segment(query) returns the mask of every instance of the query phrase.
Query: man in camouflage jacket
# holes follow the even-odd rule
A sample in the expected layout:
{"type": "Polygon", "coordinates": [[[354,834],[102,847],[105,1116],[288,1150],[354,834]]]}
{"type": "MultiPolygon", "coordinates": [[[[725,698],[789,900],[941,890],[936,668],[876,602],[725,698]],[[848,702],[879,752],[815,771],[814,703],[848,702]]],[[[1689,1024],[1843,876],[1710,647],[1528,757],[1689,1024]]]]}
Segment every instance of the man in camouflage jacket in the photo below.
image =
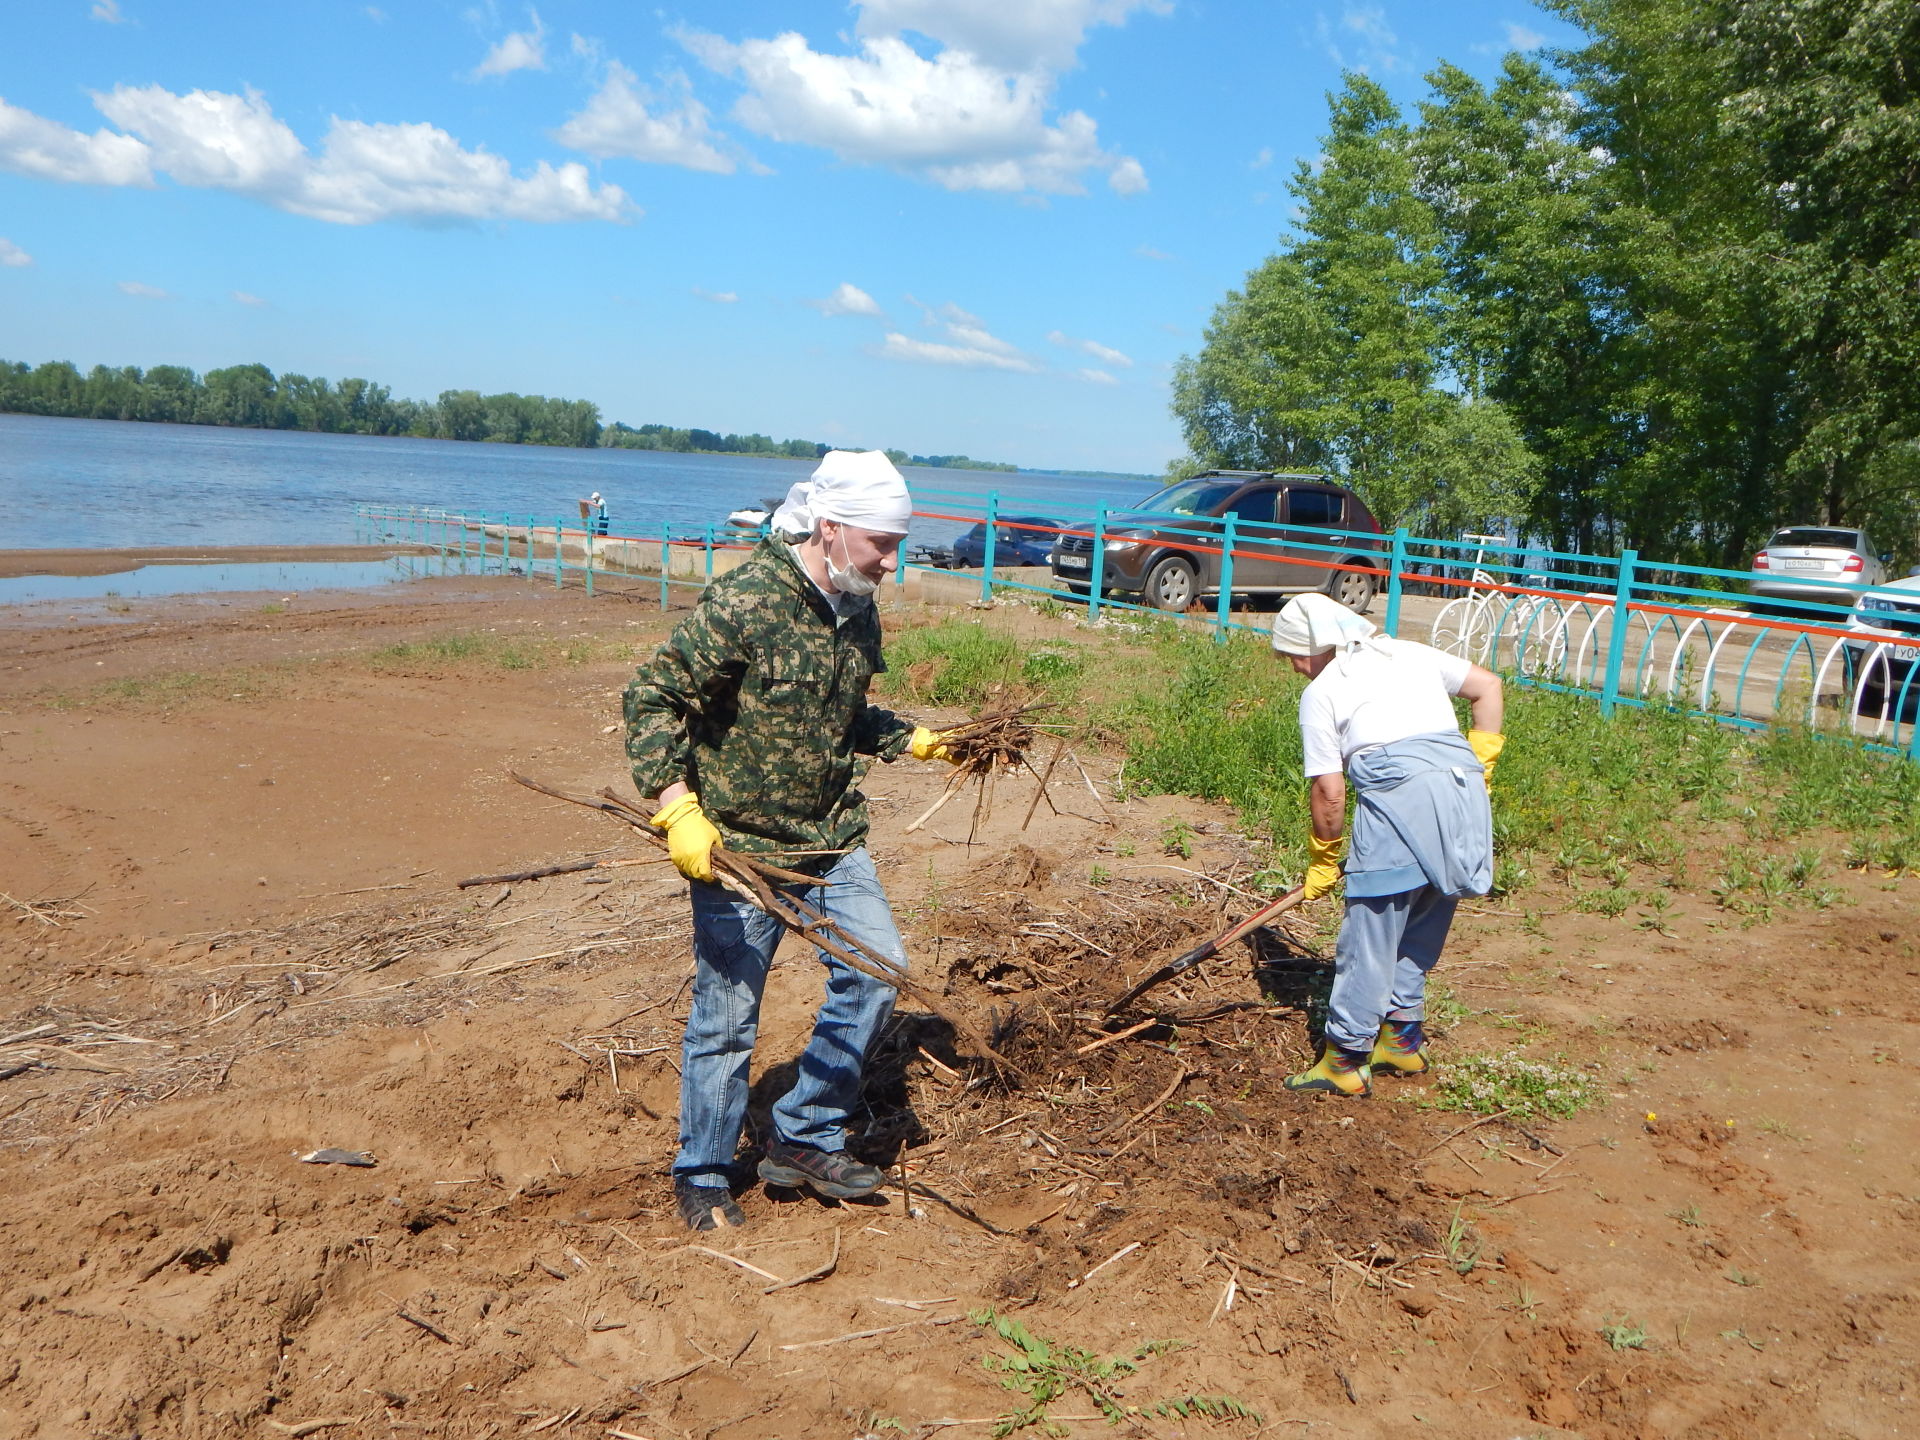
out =
{"type": "MultiPolygon", "coordinates": [[[[884,666],[872,590],[895,566],[909,508],[904,482],[883,455],[832,452],[775,520],[807,537],[792,545],[775,533],[740,567],[717,581],[625,691],[626,748],[637,790],[662,802],[656,820],[691,888],[697,973],[683,1048],[679,1152],[673,1165],[676,1200],[683,1219],[694,1230],[745,1222],[727,1184],[743,1126],[761,993],[781,929],[770,916],[712,883],[711,847],[718,843],[821,878],[808,899],[904,972],[907,958],[867,850],[868,811],[856,783],[873,758],[941,757],[940,738],[867,701],[868,683],[884,666]]],[[[896,991],[821,952],[828,990],[792,1089],[776,1104],[759,1174],[772,1184],[806,1186],[833,1198],[854,1198],[879,1188],[882,1172],[845,1156],[846,1122],[858,1098],[865,1053],[891,1012],[896,991]]]]}

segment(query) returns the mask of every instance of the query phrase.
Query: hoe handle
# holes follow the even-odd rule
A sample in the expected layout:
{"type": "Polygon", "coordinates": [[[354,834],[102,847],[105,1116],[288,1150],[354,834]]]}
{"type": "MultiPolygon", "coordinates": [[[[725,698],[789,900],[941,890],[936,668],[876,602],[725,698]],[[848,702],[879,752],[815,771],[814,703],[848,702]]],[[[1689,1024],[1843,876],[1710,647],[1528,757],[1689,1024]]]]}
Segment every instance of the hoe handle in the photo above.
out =
{"type": "Polygon", "coordinates": [[[1148,990],[1171,979],[1214,955],[1221,949],[1266,924],[1279,915],[1301,903],[1305,893],[1303,885],[1290,891],[1219,935],[1186,952],[1156,971],[1121,995],[1106,1008],[1107,1015],[1116,1013],[1148,990]]]}

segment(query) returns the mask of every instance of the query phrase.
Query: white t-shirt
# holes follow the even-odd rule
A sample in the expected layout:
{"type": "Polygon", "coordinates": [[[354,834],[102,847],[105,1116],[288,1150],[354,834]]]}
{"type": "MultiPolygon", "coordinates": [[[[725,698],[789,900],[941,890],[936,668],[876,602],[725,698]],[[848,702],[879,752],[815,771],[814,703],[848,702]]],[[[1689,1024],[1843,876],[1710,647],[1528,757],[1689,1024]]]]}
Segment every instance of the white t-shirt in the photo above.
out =
{"type": "Polygon", "coordinates": [[[1299,706],[1305,776],[1344,772],[1345,760],[1361,749],[1424,734],[1459,730],[1451,697],[1458,694],[1472,669],[1470,661],[1415,642],[1382,639],[1390,654],[1364,647],[1350,656],[1335,659],[1307,686],[1299,706]]]}

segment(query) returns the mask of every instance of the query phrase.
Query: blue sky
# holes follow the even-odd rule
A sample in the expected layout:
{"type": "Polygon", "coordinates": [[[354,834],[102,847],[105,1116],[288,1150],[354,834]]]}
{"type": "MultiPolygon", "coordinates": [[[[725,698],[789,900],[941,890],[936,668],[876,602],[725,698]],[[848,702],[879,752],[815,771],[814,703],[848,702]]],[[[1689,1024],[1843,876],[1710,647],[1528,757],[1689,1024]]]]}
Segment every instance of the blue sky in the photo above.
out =
{"type": "Polygon", "coordinates": [[[652,421],[1068,467],[1156,471],[1181,449],[1166,403],[1170,363],[1196,346],[1212,305],[1270,250],[1287,221],[1291,167],[1313,154],[1343,68],[1364,68],[1411,106],[1441,58],[1490,77],[1507,47],[1572,43],[1572,31],[1530,5],[1505,1],[1229,4],[1214,0],[906,0],[674,9],[553,0],[543,4],[11,0],[0,50],[0,357],[208,367],[245,361],[325,376],[365,375],[422,398],[456,386],[591,398],[609,420],[652,421]]]}

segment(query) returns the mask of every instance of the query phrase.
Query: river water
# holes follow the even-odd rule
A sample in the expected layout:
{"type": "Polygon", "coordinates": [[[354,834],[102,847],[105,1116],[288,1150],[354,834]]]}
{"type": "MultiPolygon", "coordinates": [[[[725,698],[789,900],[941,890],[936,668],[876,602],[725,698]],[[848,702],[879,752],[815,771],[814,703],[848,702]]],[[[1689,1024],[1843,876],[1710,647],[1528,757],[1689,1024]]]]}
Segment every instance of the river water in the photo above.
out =
{"type": "MultiPolygon", "coordinates": [[[[663,524],[680,536],[723,524],[728,511],[777,496],[812,470],[813,462],[607,449],[576,449],[53,418],[0,414],[0,548],[341,544],[353,541],[357,504],[427,507],[577,523],[577,501],[598,490],[606,499],[613,533],[658,535],[663,524]]],[[[939,508],[943,491],[978,497],[999,490],[1003,512],[1082,517],[1098,504],[1127,505],[1157,488],[1152,481],[1098,480],[1053,474],[908,469],[923,508],[939,508]]],[[[913,541],[946,540],[964,528],[959,522],[916,520],[913,541]]]]}

